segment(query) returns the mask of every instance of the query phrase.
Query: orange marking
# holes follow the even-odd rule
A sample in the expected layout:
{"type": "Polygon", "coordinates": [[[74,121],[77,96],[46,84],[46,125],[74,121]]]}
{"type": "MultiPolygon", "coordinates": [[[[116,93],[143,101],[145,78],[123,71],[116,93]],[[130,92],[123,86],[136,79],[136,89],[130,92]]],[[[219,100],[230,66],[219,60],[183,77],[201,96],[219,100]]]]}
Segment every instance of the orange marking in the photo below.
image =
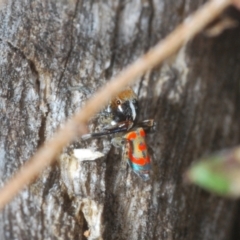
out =
{"type": "Polygon", "coordinates": [[[148,156],[145,158],[136,158],[132,155],[129,156],[129,157],[132,162],[139,165],[144,165],[148,163],[150,163],[150,157],[148,156]]]}
{"type": "Polygon", "coordinates": [[[138,145],[138,149],[141,151],[143,151],[147,149],[146,144],[142,143],[141,143],[138,145]]]}
{"type": "Polygon", "coordinates": [[[145,131],[142,129],[140,129],[140,135],[143,137],[145,137],[145,131]]]}
{"type": "Polygon", "coordinates": [[[137,136],[138,135],[134,132],[130,132],[127,136],[127,137],[128,140],[132,140],[136,138],[137,136]]]}
{"type": "Polygon", "coordinates": [[[135,94],[132,89],[129,88],[119,93],[117,97],[123,100],[132,99],[130,98],[135,97],[135,94]]]}
{"type": "Polygon", "coordinates": [[[136,98],[137,100],[137,96],[136,95],[131,88],[128,88],[126,89],[121,92],[115,97],[110,101],[110,104],[112,108],[117,108],[118,104],[117,106],[117,100],[119,100],[123,102],[127,101],[125,100],[136,98]]]}

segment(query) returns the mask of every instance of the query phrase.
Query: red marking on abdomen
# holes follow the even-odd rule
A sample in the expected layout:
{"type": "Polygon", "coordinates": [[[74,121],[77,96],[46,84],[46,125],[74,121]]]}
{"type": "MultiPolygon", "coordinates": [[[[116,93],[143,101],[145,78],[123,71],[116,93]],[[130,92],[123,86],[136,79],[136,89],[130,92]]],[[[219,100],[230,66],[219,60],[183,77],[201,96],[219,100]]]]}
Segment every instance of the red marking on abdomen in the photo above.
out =
{"type": "Polygon", "coordinates": [[[141,157],[143,158],[135,158],[132,154],[130,155],[129,156],[130,160],[134,163],[140,165],[144,165],[150,163],[150,157],[148,156],[145,158],[141,157]]]}
{"type": "Polygon", "coordinates": [[[141,151],[143,151],[147,149],[146,144],[142,143],[141,143],[138,145],[138,149],[141,151]]]}
{"type": "Polygon", "coordinates": [[[127,139],[130,140],[134,140],[137,136],[138,135],[134,132],[130,132],[127,136],[127,139]]]}
{"type": "Polygon", "coordinates": [[[140,129],[140,135],[143,137],[145,137],[145,131],[142,129],[140,129]]]}

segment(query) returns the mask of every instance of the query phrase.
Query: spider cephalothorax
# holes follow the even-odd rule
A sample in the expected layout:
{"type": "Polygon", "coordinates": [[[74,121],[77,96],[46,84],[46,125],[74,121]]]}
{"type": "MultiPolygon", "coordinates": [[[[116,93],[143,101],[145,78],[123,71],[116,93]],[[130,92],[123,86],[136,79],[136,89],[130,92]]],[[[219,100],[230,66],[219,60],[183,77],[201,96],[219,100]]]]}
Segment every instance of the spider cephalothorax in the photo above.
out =
{"type": "Polygon", "coordinates": [[[109,105],[108,107],[108,111],[111,115],[112,116],[112,120],[111,125],[114,125],[119,123],[128,121],[134,123],[136,122],[138,114],[138,100],[136,95],[133,91],[133,90],[129,88],[123,91],[113,99],[111,100],[109,105]]]}

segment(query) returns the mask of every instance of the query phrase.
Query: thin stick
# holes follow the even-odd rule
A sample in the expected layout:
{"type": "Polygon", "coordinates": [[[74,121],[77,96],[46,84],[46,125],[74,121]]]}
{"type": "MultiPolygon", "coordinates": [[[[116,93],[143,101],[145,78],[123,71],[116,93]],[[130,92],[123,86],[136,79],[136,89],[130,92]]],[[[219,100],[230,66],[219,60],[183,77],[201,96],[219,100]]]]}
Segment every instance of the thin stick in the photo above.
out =
{"type": "Polygon", "coordinates": [[[80,136],[87,131],[85,127],[90,118],[92,117],[107,104],[108,100],[120,92],[123,88],[132,83],[145,72],[151,69],[173,54],[184,44],[191,39],[205,27],[209,23],[217,17],[225,8],[231,4],[231,0],[214,0],[207,3],[193,15],[185,20],[185,22],[177,27],[172,33],[139,59],[123,71],[112,81],[97,92],[86,104],[82,109],[78,112],[66,123],[64,127],[54,134],[53,138],[46,142],[26,164],[17,172],[13,178],[9,180],[6,184],[0,191],[0,210],[22,189],[28,184],[37,176],[49,165],[54,161],[61,150],[78,136],[80,136]]]}

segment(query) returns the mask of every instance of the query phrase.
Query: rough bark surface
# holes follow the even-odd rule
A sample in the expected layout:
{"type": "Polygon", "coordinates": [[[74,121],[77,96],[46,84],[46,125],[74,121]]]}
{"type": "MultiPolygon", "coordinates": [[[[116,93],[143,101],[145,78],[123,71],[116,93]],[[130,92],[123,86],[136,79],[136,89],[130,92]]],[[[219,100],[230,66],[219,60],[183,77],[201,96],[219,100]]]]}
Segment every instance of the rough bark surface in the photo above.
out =
{"type": "MultiPolygon", "coordinates": [[[[182,49],[169,61],[143,76],[133,87],[139,97],[141,108],[140,119],[154,118],[157,124],[157,131],[148,137],[148,143],[153,150],[153,166],[152,177],[149,182],[143,182],[129,168],[126,172],[120,171],[121,160],[119,152],[111,147],[109,138],[84,142],[79,140],[73,143],[57,163],[45,170],[40,179],[20,193],[3,211],[0,216],[0,235],[2,240],[9,239],[84,239],[90,228],[89,239],[168,239],[189,240],[196,239],[213,240],[229,239],[234,222],[236,207],[236,203],[213,196],[196,187],[183,185],[183,173],[193,160],[209,152],[239,143],[240,134],[239,111],[239,77],[240,73],[239,62],[240,42],[239,29],[229,30],[217,38],[208,38],[201,35],[182,49]],[[104,157],[95,161],[78,161],[69,155],[72,148],[92,148],[104,153],[104,157]]],[[[165,36],[190,13],[201,5],[204,1],[176,0],[123,1],[119,0],[97,1],[63,0],[59,1],[51,0],[45,1],[35,0],[9,1],[2,8],[0,14],[0,85],[0,121],[1,125],[0,142],[0,166],[1,186],[65,120],[75,112],[95,90],[165,36]],[[71,86],[79,86],[79,91],[69,91],[71,86]]],[[[97,126],[97,120],[93,119],[90,129],[94,130],[97,126]]]]}

